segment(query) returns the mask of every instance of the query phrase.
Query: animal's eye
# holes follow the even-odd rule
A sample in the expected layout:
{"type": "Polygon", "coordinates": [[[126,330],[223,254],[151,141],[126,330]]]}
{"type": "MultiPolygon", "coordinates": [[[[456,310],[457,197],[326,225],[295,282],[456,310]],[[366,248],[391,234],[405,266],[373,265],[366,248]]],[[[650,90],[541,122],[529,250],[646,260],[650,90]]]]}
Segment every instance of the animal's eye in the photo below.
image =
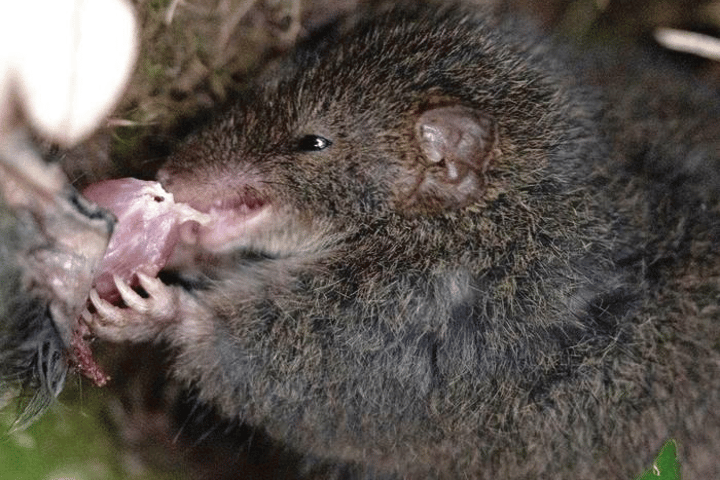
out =
{"type": "Polygon", "coordinates": [[[331,141],[323,137],[316,135],[305,135],[298,140],[297,147],[299,151],[309,152],[316,151],[320,151],[332,145],[331,141]]]}

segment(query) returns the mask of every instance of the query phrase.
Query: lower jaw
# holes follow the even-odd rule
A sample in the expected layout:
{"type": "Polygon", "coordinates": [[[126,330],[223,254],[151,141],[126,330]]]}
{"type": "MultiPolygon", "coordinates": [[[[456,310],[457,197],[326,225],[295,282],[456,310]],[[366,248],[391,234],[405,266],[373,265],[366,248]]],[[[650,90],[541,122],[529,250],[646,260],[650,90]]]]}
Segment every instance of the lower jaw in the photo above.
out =
{"type": "Polygon", "coordinates": [[[233,210],[219,210],[211,209],[210,216],[214,219],[214,223],[207,226],[197,226],[196,244],[207,251],[215,253],[223,253],[237,248],[246,243],[247,237],[259,229],[267,221],[271,214],[271,208],[268,204],[253,211],[246,213],[238,213],[233,210]]]}

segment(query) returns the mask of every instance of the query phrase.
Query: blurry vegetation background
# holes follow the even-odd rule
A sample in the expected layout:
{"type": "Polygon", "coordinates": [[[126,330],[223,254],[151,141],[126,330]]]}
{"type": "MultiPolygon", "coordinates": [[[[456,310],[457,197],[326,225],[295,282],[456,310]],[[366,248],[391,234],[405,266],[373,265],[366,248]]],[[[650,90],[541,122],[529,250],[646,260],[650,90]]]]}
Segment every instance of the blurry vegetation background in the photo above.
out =
{"type": "MultiPolygon", "coordinates": [[[[242,87],[253,72],[293,45],[309,31],[362,3],[386,3],[376,0],[133,0],[141,27],[141,53],[129,89],[108,124],[88,141],[62,156],[67,173],[80,188],[101,178],[122,173],[142,176],[153,170],[176,139],[179,122],[220,103],[242,87]]],[[[81,378],[72,378],[57,404],[44,417],[24,431],[10,431],[15,415],[11,408],[0,412],[0,441],[0,479],[27,480],[71,478],[79,480],[199,478],[199,473],[185,472],[172,458],[173,449],[184,452],[163,418],[164,398],[147,398],[162,369],[162,360],[148,353],[132,352],[133,362],[111,348],[103,353],[114,381],[105,389],[97,389],[81,378]],[[115,389],[126,393],[119,399],[113,394],[115,389]],[[135,388],[137,395],[126,395],[135,388]]],[[[720,0],[506,0],[509,9],[532,16],[547,32],[557,32],[577,43],[620,43],[628,41],[650,42],[652,30],[659,26],[694,30],[720,37],[720,0]]],[[[683,64],[712,83],[720,86],[720,64],[685,56],[683,64]]],[[[201,445],[185,446],[207,462],[212,435],[201,445]]],[[[248,477],[261,478],[251,464],[245,472],[248,477]]]]}

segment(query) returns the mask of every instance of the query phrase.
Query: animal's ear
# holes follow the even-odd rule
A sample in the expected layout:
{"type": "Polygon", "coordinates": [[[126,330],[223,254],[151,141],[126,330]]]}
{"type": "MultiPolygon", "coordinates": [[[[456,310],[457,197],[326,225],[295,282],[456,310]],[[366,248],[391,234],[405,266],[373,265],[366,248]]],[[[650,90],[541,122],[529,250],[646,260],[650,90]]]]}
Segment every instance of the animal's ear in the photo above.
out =
{"type": "Polygon", "coordinates": [[[423,156],[422,165],[415,165],[416,181],[416,189],[411,194],[410,202],[426,206],[434,205],[446,208],[460,207],[469,203],[482,193],[485,183],[485,173],[494,157],[497,147],[498,133],[496,123],[492,117],[474,109],[456,105],[438,107],[424,111],[418,118],[415,128],[415,136],[423,156]]]}

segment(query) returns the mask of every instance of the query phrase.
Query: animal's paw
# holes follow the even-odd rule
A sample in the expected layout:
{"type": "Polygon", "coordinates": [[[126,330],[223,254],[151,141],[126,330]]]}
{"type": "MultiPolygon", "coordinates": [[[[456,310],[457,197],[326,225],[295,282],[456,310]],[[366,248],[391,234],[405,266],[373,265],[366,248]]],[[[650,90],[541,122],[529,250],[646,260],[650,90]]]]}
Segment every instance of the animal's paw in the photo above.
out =
{"type": "Polygon", "coordinates": [[[95,310],[93,314],[87,312],[83,315],[93,334],[100,338],[111,341],[132,341],[137,342],[151,340],[157,337],[178,315],[180,301],[177,288],[165,285],[159,279],[138,273],[138,278],[140,285],[147,293],[149,297],[145,298],[135,292],[125,281],[114,275],[114,282],[126,307],[118,307],[101,298],[94,289],[90,293],[90,300],[95,310]]]}

